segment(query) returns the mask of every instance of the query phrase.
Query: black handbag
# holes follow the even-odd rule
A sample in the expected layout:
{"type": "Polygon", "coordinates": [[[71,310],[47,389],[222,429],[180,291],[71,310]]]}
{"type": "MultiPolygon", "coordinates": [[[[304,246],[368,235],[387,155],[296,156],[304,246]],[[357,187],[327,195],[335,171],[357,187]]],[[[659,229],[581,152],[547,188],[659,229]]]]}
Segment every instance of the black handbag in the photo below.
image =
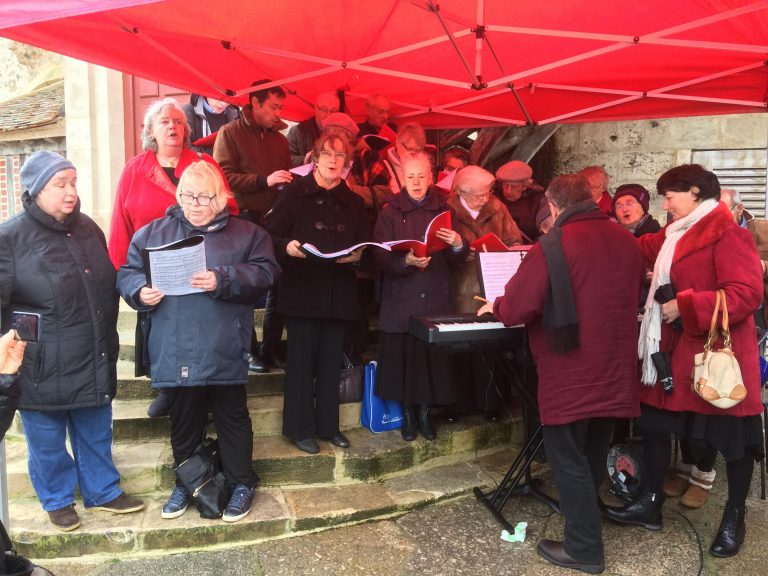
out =
{"type": "MultiPolygon", "coordinates": [[[[3,555],[0,559],[0,574],[11,576],[30,576],[37,567],[25,557],[17,555],[12,546],[12,543],[1,521],[0,523],[0,537],[2,540],[3,555]]],[[[43,569],[36,573],[42,574],[51,574],[47,571],[43,569]]]]}
{"type": "Polygon", "coordinates": [[[362,401],[362,394],[365,366],[353,366],[347,355],[343,353],[343,366],[340,373],[339,396],[339,403],[353,403],[362,401]]]}
{"type": "Polygon", "coordinates": [[[149,338],[151,323],[151,318],[147,312],[137,312],[137,322],[135,332],[135,349],[134,353],[135,373],[135,377],[145,376],[150,377],[149,338]]]}
{"type": "Polygon", "coordinates": [[[176,467],[176,475],[182,484],[192,496],[201,517],[209,519],[216,519],[221,517],[231,495],[222,467],[219,451],[218,440],[205,438],[202,443],[189,458],[176,467]]]}

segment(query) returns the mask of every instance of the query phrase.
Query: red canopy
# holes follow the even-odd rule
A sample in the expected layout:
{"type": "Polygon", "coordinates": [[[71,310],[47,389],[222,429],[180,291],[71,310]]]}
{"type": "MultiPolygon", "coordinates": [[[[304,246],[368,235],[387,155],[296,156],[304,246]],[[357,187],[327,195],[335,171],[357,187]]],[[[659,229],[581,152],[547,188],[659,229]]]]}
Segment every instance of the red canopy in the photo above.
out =
{"type": "Polygon", "coordinates": [[[768,54],[768,1],[740,0],[582,0],[511,1],[507,0],[382,0],[367,3],[356,0],[262,0],[256,3],[240,0],[16,0],[0,3],[0,32],[2,36],[198,93],[243,102],[253,80],[269,77],[289,90],[284,116],[293,120],[309,116],[316,95],[327,90],[345,90],[350,111],[360,119],[367,95],[379,92],[391,97],[394,112],[400,119],[411,118],[429,127],[490,126],[504,124],[576,122],[766,111],[766,58],[768,54]]]}

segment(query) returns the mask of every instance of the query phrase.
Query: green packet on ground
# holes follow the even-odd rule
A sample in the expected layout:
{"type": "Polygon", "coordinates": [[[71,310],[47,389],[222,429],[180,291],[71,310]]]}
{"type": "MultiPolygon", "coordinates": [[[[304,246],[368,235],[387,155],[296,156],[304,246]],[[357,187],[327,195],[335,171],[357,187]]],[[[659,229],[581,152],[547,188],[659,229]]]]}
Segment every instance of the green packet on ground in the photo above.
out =
{"type": "Polygon", "coordinates": [[[524,542],[526,537],[527,522],[519,522],[515,527],[513,534],[510,534],[507,530],[503,530],[501,534],[501,539],[507,542],[524,542]]]}

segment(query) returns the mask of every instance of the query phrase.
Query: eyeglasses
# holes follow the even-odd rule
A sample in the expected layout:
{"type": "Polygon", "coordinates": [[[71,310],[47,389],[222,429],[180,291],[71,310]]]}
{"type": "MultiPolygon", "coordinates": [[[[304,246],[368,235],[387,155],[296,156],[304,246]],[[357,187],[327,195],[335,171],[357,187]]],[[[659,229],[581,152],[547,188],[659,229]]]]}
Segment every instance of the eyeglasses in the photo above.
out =
{"type": "Polygon", "coordinates": [[[619,209],[630,208],[641,204],[635,199],[630,197],[629,199],[622,201],[617,201],[615,204],[615,209],[619,209]]]}
{"type": "Polygon", "coordinates": [[[325,114],[336,113],[339,111],[338,108],[318,107],[316,107],[316,110],[325,114]]]}
{"type": "Polygon", "coordinates": [[[329,159],[334,157],[338,160],[343,160],[347,157],[346,153],[340,152],[332,152],[328,150],[323,150],[318,154],[322,157],[329,159]]]}
{"type": "Polygon", "coordinates": [[[527,183],[527,180],[517,180],[513,181],[507,180],[502,180],[501,182],[502,186],[511,187],[525,187],[527,183]]]}
{"type": "Polygon", "coordinates": [[[196,202],[200,206],[206,206],[210,205],[215,196],[200,195],[196,196],[186,193],[182,193],[178,195],[183,204],[190,205],[196,202]]]}

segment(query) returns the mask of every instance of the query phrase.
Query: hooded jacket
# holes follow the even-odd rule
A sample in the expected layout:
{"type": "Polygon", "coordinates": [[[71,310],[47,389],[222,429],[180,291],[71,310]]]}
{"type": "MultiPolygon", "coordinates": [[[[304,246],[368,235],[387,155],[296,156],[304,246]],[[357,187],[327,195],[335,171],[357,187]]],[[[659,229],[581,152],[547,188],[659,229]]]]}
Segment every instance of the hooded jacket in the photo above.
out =
{"type": "Polygon", "coordinates": [[[116,392],[116,364],[119,344],[116,326],[118,307],[118,297],[115,287],[115,270],[109,259],[104,234],[90,218],[81,212],[79,200],[74,211],[62,223],[42,211],[28,194],[23,194],[24,211],[0,225],[0,305],[2,309],[3,331],[7,330],[11,311],[20,311],[41,314],[39,342],[28,342],[21,371],[21,409],[36,410],[64,410],[100,406],[110,403],[116,392]]]}
{"type": "Polygon", "coordinates": [[[279,277],[280,269],[276,262],[270,238],[261,228],[241,218],[232,218],[225,210],[204,227],[195,227],[186,219],[180,206],[176,205],[169,208],[165,217],[154,221],[135,234],[129,249],[127,262],[118,273],[118,288],[121,295],[130,306],[137,310],[149,312],[151,327],[148,344],[153,388],[245,384],[248,380],[248,368],[254,305],[279,277]],[[139,290],[147,284],[141,249],[163,245],[193,236],[204,235],[207,267],[216,274],[217,284],[215,291],[177,296],[166,296],[154,307],[145,306],[138,298],[139,290]]]}

